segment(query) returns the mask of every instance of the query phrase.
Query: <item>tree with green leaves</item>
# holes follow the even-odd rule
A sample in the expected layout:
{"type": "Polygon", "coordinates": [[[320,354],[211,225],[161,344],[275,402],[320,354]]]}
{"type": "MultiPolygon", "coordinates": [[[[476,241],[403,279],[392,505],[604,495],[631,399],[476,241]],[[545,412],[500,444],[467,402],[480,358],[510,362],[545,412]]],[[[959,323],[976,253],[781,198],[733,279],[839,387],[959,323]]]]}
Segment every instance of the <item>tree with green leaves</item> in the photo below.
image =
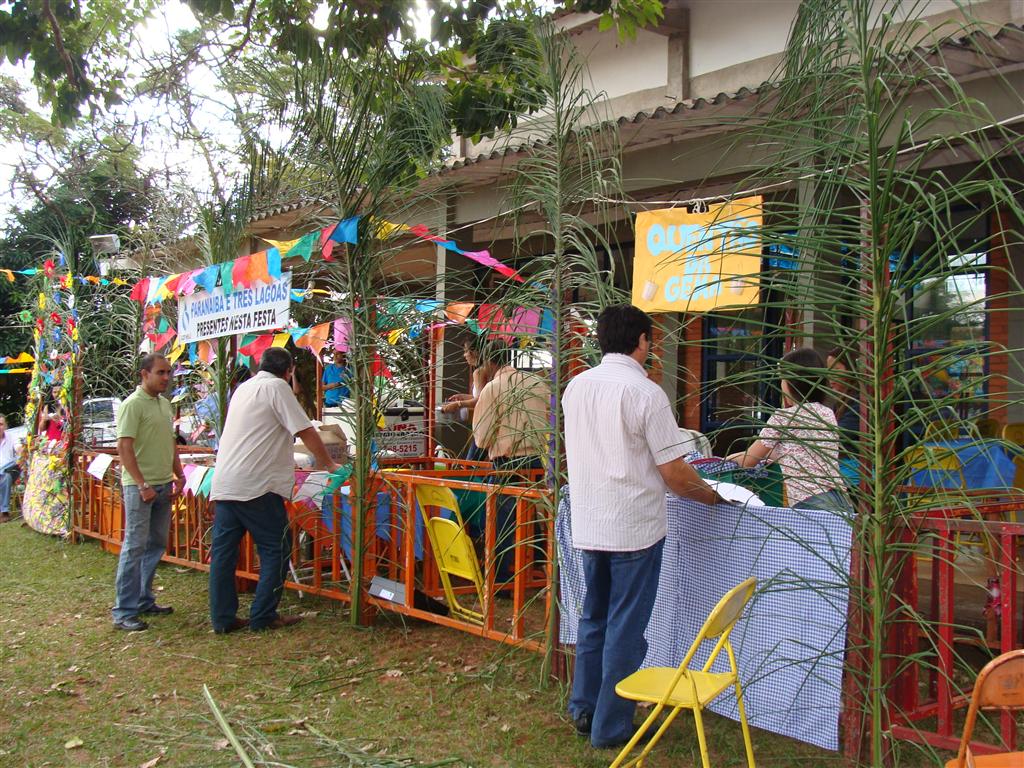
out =
{"type": "MultiPolygon", "coordinates": [[[[533,84],[520,73],[493,66],[525,42],[510,22],[533,14],[535,4],[519,1],[430,2],[432,25],[430,42],[416,39],[417,4],[411,0],[330,4],[325,30],[313,25],[320,4],[308,1],[283,3],[260,0],[190,0],[189,5],[209,31],[221,33],[225,59],[232,59],[252,43],[262,43],[300,65],[311,64],[326,56],[343,55],[370,60],[377,48],[399,44],[415,56],[427,55],[435,61],[435,74],[446,87],[451,118],[458,133],[465,136],[488,135],[536,108],[533,84]]],[[[0,9],[0,45],[8,61],[30,63],[42,102],[50,106],[53,123],[67,125],[78,119],[84,109],[92,115],[124,100],[131,91],[131,76],[124,59],[136,28],[159,7],[154,0],[136,0],[128,4],[63,2],[31,0],[0,9]]],[[[623,35],[632,36],[638,28],[656,23],[664,13],[662,3],[657,0],[564,0],[563,9],[600,14],[602,27],[617,25],[623,35]]]]}

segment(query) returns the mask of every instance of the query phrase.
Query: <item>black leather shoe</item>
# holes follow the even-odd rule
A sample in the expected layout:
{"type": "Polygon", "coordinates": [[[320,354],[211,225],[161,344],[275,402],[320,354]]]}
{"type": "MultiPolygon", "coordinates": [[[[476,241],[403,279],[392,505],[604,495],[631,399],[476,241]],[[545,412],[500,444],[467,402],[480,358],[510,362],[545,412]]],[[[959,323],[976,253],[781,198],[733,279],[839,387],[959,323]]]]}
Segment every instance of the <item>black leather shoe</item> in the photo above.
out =
{"type": "Polygon", "coordinates": [[[173,613],[173,607],[169,606],[162,606],[155,604],[147,609],[139,612],[144,615],[168,615],[173,613]]]}
{"type": "Polygon", "coordinates": [[[226,634],[243,629],[249,626],[249,619],[239,618],[235,618],[231,623],[225,627],[214,627],[215,634],[226,634]]]}
{"type": "Polygon", "coordinates": [[[588,713],[584,713],[574,719],[574,724],[576,732],[579,737],[589,737],[592,729],[592,715],[588,713]]]}
{"type": "Polygon", "coordinates": [[[115,621],[113,625],[115,629],[130,632],[143,631],[148,629],[148,624],[137,617],[128,617],[126,619],[115,621]]]}

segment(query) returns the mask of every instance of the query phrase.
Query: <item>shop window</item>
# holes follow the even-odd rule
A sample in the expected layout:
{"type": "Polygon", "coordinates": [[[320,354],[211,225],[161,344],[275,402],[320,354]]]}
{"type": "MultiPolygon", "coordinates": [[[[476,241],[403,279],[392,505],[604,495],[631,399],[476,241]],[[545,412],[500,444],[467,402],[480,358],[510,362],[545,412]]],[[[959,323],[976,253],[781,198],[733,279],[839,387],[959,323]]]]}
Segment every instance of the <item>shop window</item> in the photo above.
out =
{"type": "Polygon", "coordinates": [[[920,382],[912,394],[917,406],[927,411],[940,400],[953,411],[946,416],[970,420],[984,415],[987,409],[986,364],[984,353],[988,338],[986,291],[987,254],[975,253],[949,255],[947,274],[925,279],[914,285],[909,304],[909,363],[921,373],[920,382]]]}
{"type": "Polygon", "coordinates": [[[727,450],[733,441],[750,436],[767,418],[770,412],[777,404],[777,397],[771,385],[769,369],[778,360],[782,339],[765,321],[765,307],[759,306],[738,312],[705,316],[702,369],[701,431],[712,435],[717,454],[727,450]]]}

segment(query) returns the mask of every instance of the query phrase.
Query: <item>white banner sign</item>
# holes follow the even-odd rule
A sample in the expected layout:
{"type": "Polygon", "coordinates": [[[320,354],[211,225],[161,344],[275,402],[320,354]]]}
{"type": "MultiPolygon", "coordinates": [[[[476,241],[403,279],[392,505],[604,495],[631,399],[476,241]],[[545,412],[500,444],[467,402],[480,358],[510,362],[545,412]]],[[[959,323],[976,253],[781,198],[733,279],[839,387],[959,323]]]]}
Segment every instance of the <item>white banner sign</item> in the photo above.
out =
{"type": "Polygon", "coordinates": [[[236,289],[226,295],[220,285],[210,293],[203,291],[183,297],[179,300],[177,334],[181,343],[186,344],[201,340],[225,336],[284,328],[288,324],[290,307],[291,272],[284,272],[281,277],[268,284],[258,283],[249,288],[236,289]]]}

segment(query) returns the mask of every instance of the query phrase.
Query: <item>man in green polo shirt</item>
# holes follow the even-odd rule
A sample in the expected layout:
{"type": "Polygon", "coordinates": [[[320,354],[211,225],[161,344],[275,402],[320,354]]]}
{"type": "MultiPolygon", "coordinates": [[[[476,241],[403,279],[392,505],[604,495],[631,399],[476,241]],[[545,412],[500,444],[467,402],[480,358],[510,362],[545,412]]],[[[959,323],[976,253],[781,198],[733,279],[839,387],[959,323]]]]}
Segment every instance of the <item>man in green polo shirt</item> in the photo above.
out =
{"type": "Polygon", "coordinates": [[[145,614],[170,614],[173,608],[156,604],[152,588],[155,571],[167,544],[172,499],[181,491],[184,481],[182,468],[177,454],[171,405],[162,393],[166,391],[171,378],[170,363],[161,354],[149,354],[142,358],[140,365],[141,384],[119,407],[117,418],[118,453],[121,461],[125,522],[124,536],[116,576],[116,601],[112,614],[115,628],[126,631],[141,631],[149,627],[140,617],[145,614]]]}

